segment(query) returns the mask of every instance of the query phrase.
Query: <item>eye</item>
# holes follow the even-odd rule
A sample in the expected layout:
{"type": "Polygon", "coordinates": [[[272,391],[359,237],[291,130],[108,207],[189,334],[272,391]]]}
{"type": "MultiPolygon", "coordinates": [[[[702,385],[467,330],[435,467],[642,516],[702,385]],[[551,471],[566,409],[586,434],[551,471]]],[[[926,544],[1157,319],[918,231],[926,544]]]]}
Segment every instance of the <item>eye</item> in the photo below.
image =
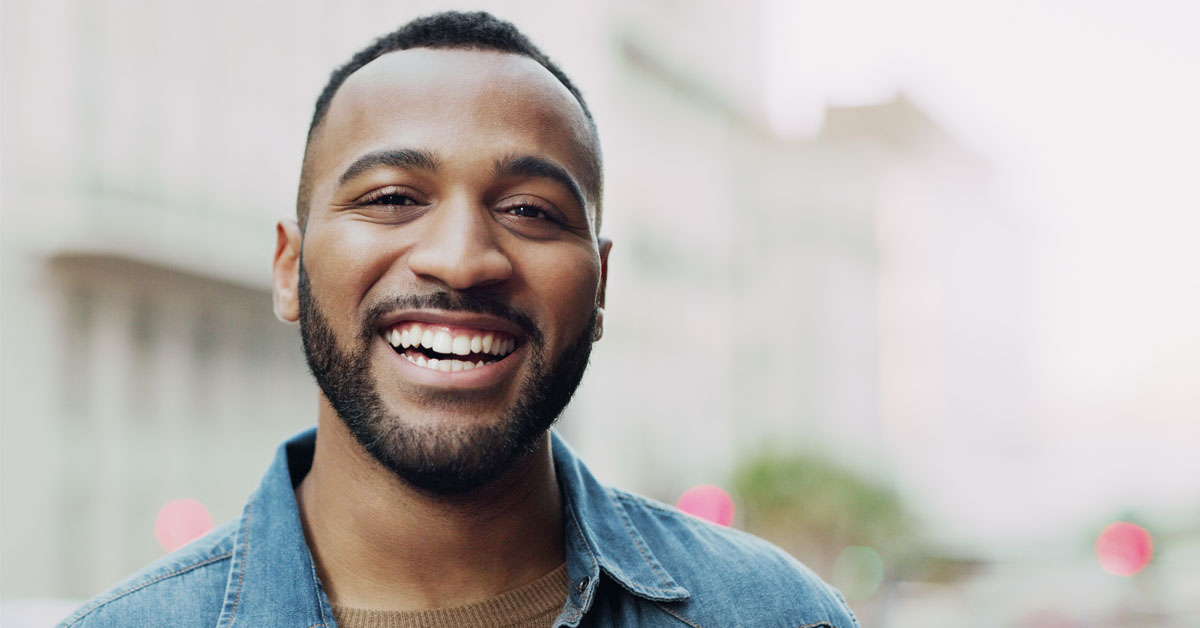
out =
{"type": "Polygon", "coordinates": [[[518,193],[495,201],[494,210],[497,217],[503,224],[514,232],[533,239],[557,239],[577,230],[569,218],[565,216],[556,204],[537,195],[524,193],[518,193]]]}
{"type": "Polygon", "coordinates": [[[369,196],[360,203],[364,205],[399,206],[414,206],[419,204],[416,200],[406,194],[398,192],[392,192],[372,197],[369,196]]]}
{"type": "Polygon", "coordinates": [[[511,215],[519,217],[549,220],[554,221],[548,212],[536,206],[528,204],[522,204],[506,208],[505,212],[511,215]]]}
{"type": "Polygon", "coordinates": [[[428,201],[419,191],[403,186],[392,185],[374,190],[357,199],[351,206],[356,214],[371,221],[392,224],[400,224],[408,222],[420,216],[428,207],[428,201]]]}

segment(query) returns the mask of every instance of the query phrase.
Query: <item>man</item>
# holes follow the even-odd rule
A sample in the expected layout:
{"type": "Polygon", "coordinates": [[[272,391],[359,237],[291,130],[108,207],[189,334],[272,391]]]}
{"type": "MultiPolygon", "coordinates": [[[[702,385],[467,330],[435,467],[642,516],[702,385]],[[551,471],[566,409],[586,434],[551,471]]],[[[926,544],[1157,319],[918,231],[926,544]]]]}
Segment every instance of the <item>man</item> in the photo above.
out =
{"type": "Polygon", "coordinates": [[[600,485],[567,446],[548,430],[579,384],[593,343],[601,337],[609,241],[599,237],[602,176],[596,127],[580,93],[564,74],[511,25],[484,14],[444,13],[415,21],[372,44],[335,73],[317,102],[302,170],[296,219],[279,222],[274,261],[274,303],[277,317],[299,323],[306,357],[321,391],[316,429],[286,443],[240,517],[102,594],[63,623],[67,626],[271,627],[482,626],[856,626],[839,595],[791,558],[759,539],[694,519],[669,507],[600,485]]]}

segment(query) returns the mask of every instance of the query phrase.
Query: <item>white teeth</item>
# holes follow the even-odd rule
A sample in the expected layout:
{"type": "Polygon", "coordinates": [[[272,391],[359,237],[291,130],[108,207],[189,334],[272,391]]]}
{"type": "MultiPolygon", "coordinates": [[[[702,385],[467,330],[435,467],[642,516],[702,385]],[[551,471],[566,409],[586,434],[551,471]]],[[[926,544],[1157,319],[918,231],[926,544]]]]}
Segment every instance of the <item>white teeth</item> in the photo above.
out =
{"type": "Polygon", "coordinates": [[[452,353],[452,337],[447,331],[438,331],[433,338],[432,349],[437,352],[447,354],[452,353]]]}
{"type": "MultiPolygon", "coordinates": [[[[442,354],[461,356],[484,353],[503,358],[514,351],[517,344],[516,339],[492,332],[469,335],[454,335],[449,329],[433,327],[416,323],[412,323],[392,328],[384,334],[385,340],[395,348],[426,348],[442,354]]],[[[480,359],[474,363],[463,363],[457,368],[452,360],[428,359],[422,356],[414,357],[405,356],[411,361],[430,368],[449,371],[465,370],[484,366],[487,362],[480,359]]]]}
{"type": "Polygon", "coordinates": [[[420,355],[414,357],[408,354],[404,354],[404,357],[413,363],[419,366],[435,370],[439,370],[445,372],[454,372],[475,369],[485,364],[481,361],[477,364],[460,360],[439,360],[435,358],[427,360],[424,356],[420,355]]]}

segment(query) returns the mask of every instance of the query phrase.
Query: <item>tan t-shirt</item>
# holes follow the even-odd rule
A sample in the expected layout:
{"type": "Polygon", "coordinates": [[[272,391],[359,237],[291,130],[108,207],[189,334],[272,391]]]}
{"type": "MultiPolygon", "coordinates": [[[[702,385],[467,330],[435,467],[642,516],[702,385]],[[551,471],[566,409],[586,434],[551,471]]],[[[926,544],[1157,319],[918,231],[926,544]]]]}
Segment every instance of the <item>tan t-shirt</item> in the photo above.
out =
{"type": "Polygon", "coordinates": [[[418,611],[379,611],[332,606],[338,628],[549,628],[559,614],[567,598],[568,582],[566,563],[535,581],[521,587],[473,604],[448,608],[418,611]]]}

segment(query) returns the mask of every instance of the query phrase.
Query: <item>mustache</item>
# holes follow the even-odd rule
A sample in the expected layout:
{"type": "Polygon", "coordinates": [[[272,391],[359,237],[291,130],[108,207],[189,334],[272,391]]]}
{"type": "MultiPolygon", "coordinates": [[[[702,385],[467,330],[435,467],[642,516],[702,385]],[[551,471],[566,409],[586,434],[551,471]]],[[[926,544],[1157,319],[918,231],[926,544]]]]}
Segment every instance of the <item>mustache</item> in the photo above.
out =
{"type": "Polygon", "coordinates": [[[370,307],[365,316],[362,339],[365,343],[373,336],[382,318],[397,310],[409,310],[432,309],[493,316],[517,325],[534,344],[541,345],[543,340],[543,334],[531,317],[522,311],[494,298],[480,295],[440,291],[421,295],[399,295],[386,298],[370,307]]]}

